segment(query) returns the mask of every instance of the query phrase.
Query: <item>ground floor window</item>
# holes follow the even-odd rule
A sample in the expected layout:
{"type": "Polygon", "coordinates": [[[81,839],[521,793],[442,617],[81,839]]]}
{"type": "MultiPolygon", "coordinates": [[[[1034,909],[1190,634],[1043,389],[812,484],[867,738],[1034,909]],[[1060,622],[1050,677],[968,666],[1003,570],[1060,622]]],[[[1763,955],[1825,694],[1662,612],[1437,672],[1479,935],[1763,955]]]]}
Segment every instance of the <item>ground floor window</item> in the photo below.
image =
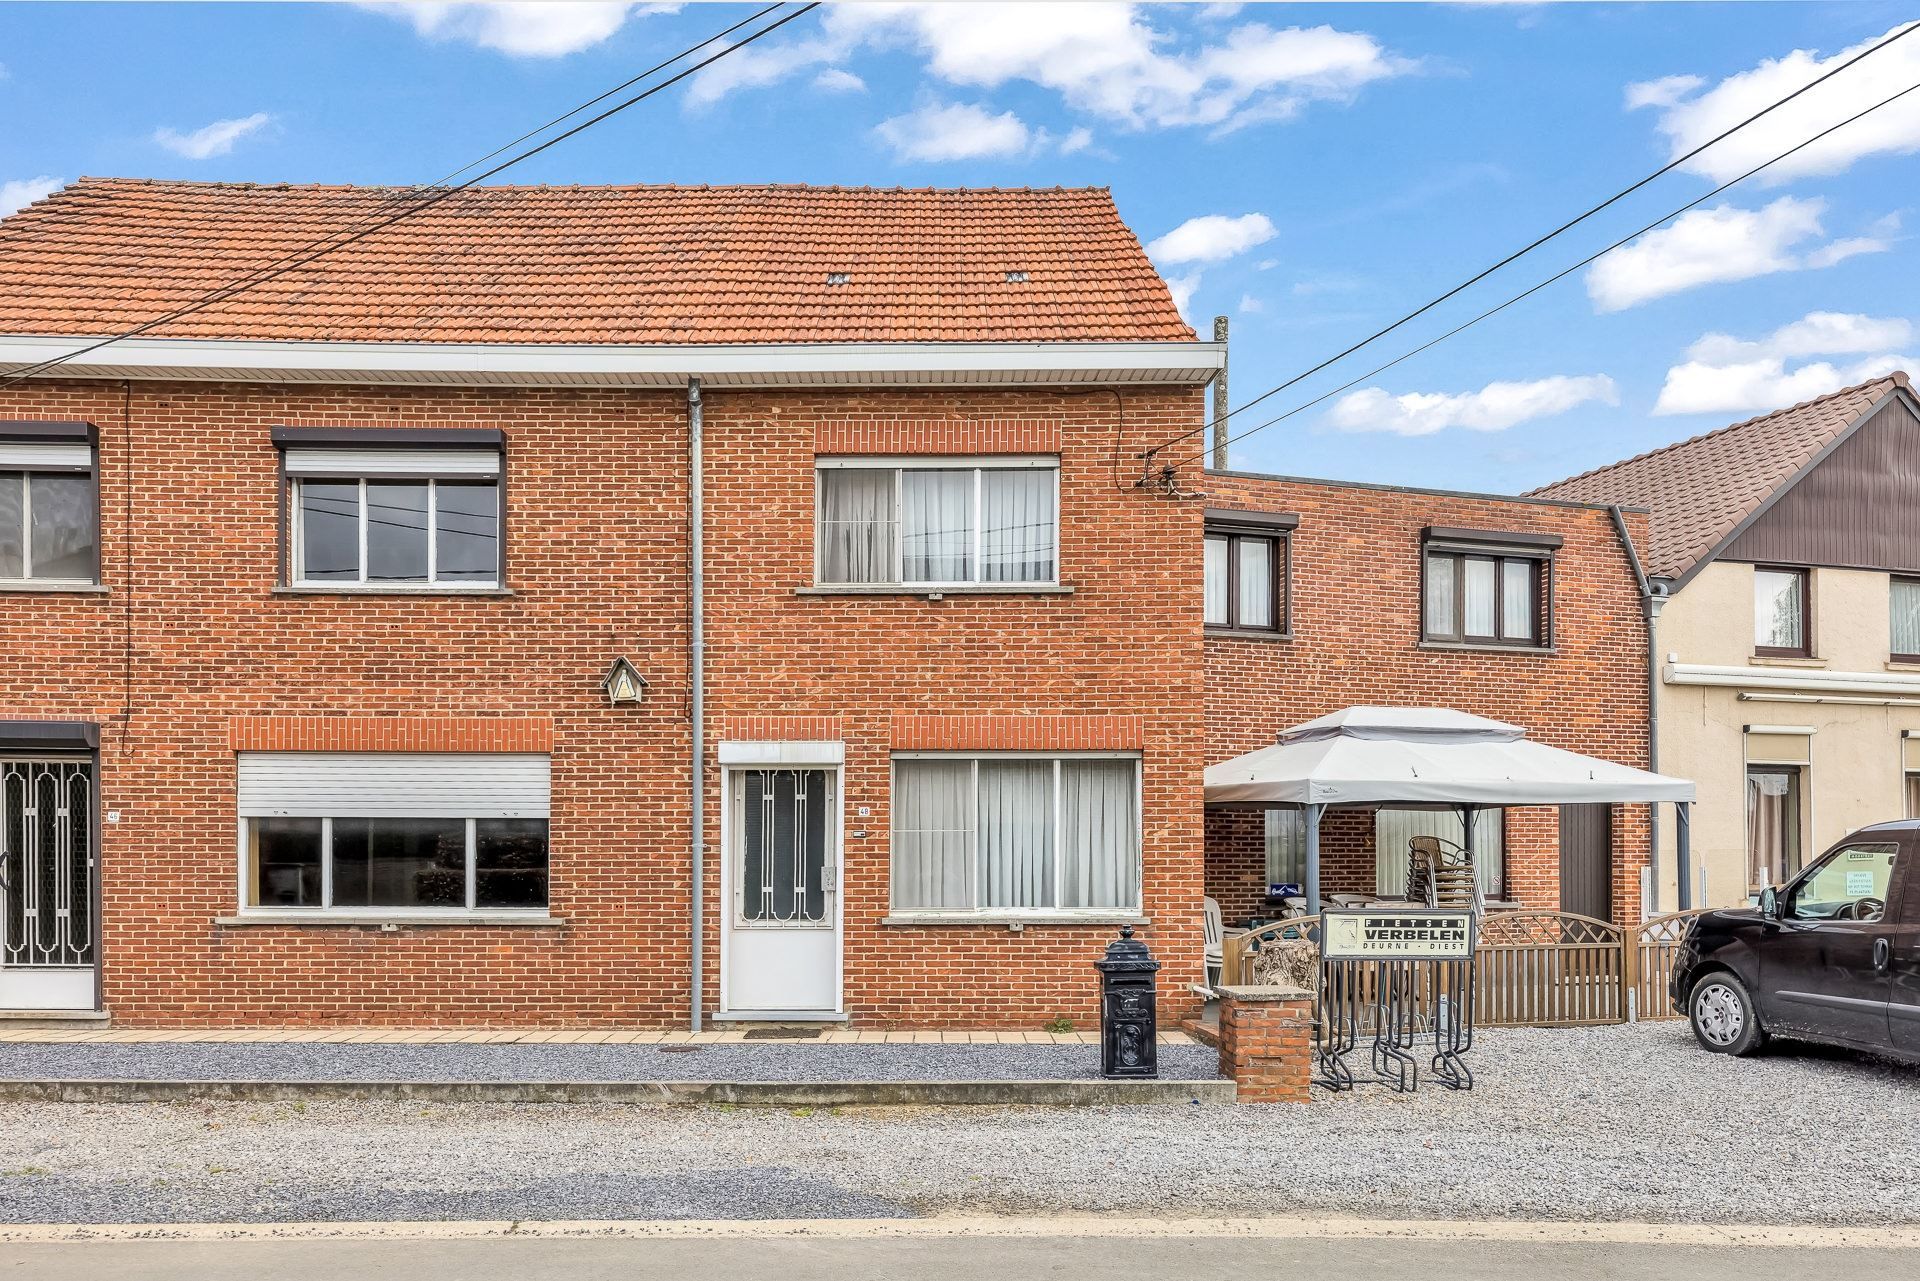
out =
{"type": "Polygon", "coordinates": [[[1142,848],[1138,809],[1139,760],[1135,757],[1002,755],[994,756],[917,755],[896,757],[894,767],[892,865],[892,904],[897,911],[968,913],[1039,911],[1139,910],[1142,848]]]}
{"type": "Polygon", "coordinates": [[[358,911],[453,912],[483,910],[545,910],[549,903],[548,757],[534,754],[320,753],[242,753],[239,758],[243,908],[270,911],[358,911]]]}
{"type": "Polygon", "coordinates": [[[1904,775],[1905,789],[1905,816],[1909,818],[1920,818],[1920,772],[1910,771],[1904,775]]]}
{"type": "Polygon", "coordinates": [[[1754,892],[1782,884],[1800,870],[1802,863],[1800,822],[1803,767],[1780,765],[1750,765],[1747,771],[1747,845],[1749,890],[1754,892]]]}

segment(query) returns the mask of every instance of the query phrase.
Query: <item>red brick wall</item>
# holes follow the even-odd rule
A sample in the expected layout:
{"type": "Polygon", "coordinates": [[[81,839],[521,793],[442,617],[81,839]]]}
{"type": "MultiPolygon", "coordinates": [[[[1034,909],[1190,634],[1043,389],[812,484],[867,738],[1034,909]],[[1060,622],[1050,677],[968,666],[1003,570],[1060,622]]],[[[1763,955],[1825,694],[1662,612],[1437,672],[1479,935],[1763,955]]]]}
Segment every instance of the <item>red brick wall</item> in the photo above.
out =
{"type": "MultiPolygon", "coordinates": [[[[123,1024],[229,1025],[298,1023],[660,1025],[685,1021],[690,983],[685,406],[680,392],[402,389],[63,382],[0,391],[0,417],[85,418],[100,426],[104,594],[0,593],[0,692],[6,718],[100,720],[103,805],[121,816],[101,836],[105,1004],[123,1024]],[[552,909],[564,927],[220,925],[236,904],[235,744],[361,742],[350,735],[455,733],[454,749],[496,745],[481,730],[553,738],[552,909]],[[507,435],[507,596],[323,595],[278,592],[275,424],[502,427],[507,435]],[[598,684],[609,660],[624,652],[651,684],[641,707],[609,708],[598,684]]],[[[1095,1011],[1092,961],[1111,931],[1095,925],[886,927],[888,756],[896,717],[921,716],[983,730],[982,748],[1007,739],[1009,717],[1071,725],[1102,740],[1122,731],[1143,751],[1147,930],[1171,992],[1199,979],[1201,697],[1198,510],[1112,483],[1114,458],[1195,421],[1198,391],[1126,391],[1123,435],[1112,393],[999,392],[707,393],[710,737],[845,737],[850,829],[845,865],[847,1003],[857,1022],[1029,1026],[1062,1014],[1086,1025],[1095,1011]],[[1063,595],[924,598],[796,596],[812,577],[813,458],[817,442],[946,447],[972,422],[985,446],[1027,449],[1056,438],[1062,451],[1063,595]]],[[[707,1007],[718,994],[718,768],[709,776],[707,1007]]]]}
{"type": "MultiPolygon", "coordinates": [[[[1300,522],[1292,537],[1292,640],[1254,640],[1208,636],[1206,646],[1208,759],[1216,762],[1273,742],[1280,729],[1351,705],[1438,705],[1519,724],[1542,742],[1644,768],[1646,757],[1646,649],[1637,586],[1607,510],[1222,473],[1206,474],[1206,507],[1299,513],[1300,522]],[[1554,649],[1550,652],[1448,651],[1420,647],[1421,531],[1431,525],[1558,534],[1564,539],[1554,571],[1554,649]]],[[[1558,826],[1554,809],[1514,810],[1507,814],[1507,893],[1531,905],[1558,907],[1558,826]]],[[[1249,891],[1265,892],[1257,821],[1250,837],[1237,821],[1209,819],[1209,880],[1230,919],[1249,891]]],[[[1646,807],[1615,807],[1615,919],[1637,920],[1647,844],[1646,807]]],[[[1333,814],[1326,838],[1325,889],[1372,888],[1371,830],[1333,814]],[[1364,841],[1345,858],[1339,848],[1364,841]]],[[[1630,531],[1644,541],[1645,516],[1628,512],[1630,531]]]]}

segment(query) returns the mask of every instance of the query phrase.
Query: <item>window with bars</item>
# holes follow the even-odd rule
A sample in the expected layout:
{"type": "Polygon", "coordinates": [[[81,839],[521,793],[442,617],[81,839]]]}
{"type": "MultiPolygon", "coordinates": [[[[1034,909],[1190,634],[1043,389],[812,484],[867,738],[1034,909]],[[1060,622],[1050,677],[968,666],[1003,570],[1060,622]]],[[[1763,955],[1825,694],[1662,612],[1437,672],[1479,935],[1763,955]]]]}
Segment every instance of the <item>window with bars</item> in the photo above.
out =
{"type": "Polygon", "coordinates": [[[1131,756],[929,756],[897,757],[894,764],[892,863],[892,904],[895,911],[986,915],[1137,910],[1140,904],[1141,846],[1138,801],[1139,760],[1131,756]]]}
{"type": "Polygon", "coordinates": [[[1430,529],[1424,549],[1422,572],[1421,633],[1424,642],[1518,648],[1548,648],[1552,643],[1553,548],[1559,545],[1558,537],[1532,544],[1514,536],[1473,531],[1450,531],[1439,537],[1430,529]]]}
{"type": "Polygon", "coordinates": [[[1058,581],[1058,459],[1008,457],[988,459],[821,459],[817,470],[816,579],[820,585],[887,586],[1053,585],[1058,581]]]}

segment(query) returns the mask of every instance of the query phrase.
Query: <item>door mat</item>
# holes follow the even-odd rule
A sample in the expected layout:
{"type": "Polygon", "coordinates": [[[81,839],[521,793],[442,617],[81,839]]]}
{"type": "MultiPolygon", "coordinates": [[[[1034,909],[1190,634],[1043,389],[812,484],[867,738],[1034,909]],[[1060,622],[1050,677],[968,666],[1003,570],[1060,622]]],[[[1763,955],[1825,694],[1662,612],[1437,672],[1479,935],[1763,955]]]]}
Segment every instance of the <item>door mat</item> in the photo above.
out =
{"type": "Polygon", "coordinates": [[[750,1029],[744,1033],[744,1040],[818,1040],[822,1034],[819,1029],[808,1028],[766,1027],[750,1029]]]}

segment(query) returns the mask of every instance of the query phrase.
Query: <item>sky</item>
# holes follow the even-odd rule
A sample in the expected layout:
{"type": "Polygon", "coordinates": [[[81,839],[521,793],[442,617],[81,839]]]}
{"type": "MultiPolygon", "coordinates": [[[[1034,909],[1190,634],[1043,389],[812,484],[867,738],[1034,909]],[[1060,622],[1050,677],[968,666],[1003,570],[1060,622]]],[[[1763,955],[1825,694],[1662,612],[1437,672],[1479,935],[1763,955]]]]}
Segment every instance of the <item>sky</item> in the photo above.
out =
{"type": "MultiPolygon", "coordinates": [[[[1680,4],[855,4],[822,6],[660,95],[505,173],[498,182],[799,182],[886,186],[1107,186],[1203,337],[1217,314],[1231,318],[1232,466],[1252,471],[1511,493],[1903,367],[1919,373],[1920,91],[1882,109],[1674,220],[1659,220],[1735,176],[1920,79],[1920,33],[1879,52],[1386,338],[1258,404],[1239,409],[1919,17],[1920,0],[1842,3],[1680,4]],[[1631,234],[1623,247],[1473,327],[1377,374],[1374,369],[1631,234]]],[[[553,2],[497,4],[0,4],[0,214],[80,175],[404,185],[432,181],[763,6],[553,2]]]]}

